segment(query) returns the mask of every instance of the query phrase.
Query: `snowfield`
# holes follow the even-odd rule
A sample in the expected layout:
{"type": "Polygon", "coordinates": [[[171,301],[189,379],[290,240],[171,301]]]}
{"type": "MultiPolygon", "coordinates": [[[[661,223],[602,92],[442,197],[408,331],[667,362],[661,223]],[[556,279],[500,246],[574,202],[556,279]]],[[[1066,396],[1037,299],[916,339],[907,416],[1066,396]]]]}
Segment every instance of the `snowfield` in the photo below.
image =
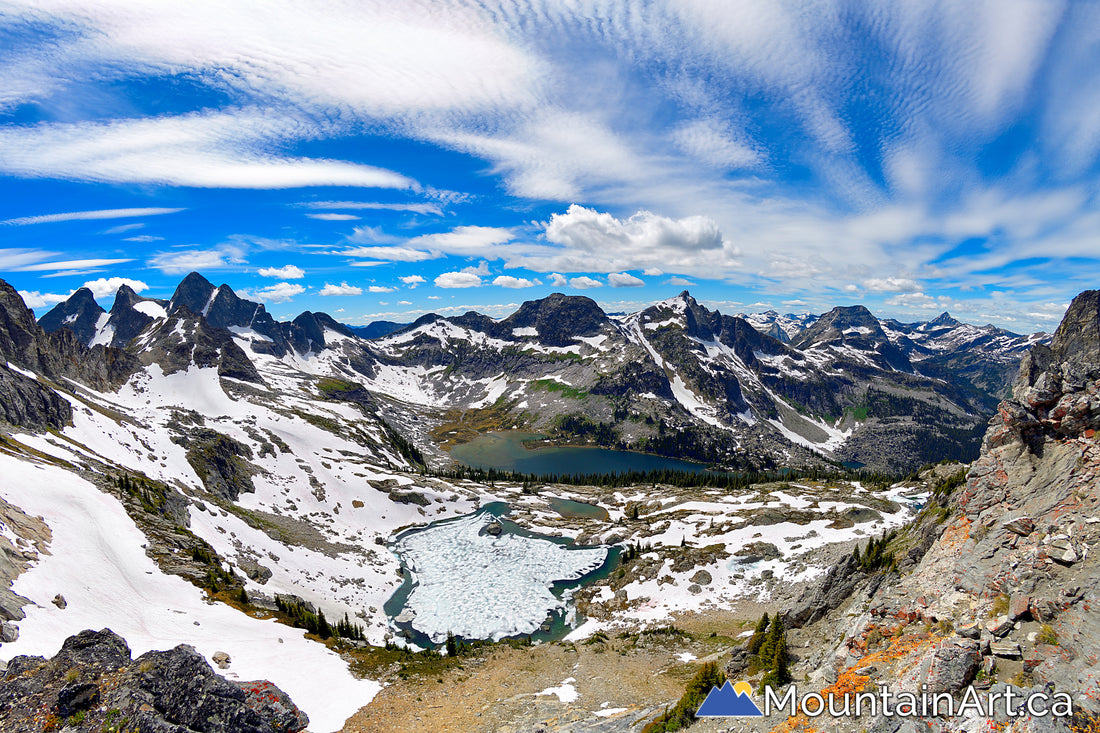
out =
{"type": "Polygon", "coordinates": [[[311,717],[310,730],[320,733],[339,730],[350,715],[369,702],[381,688],[377,682],[355,679],[342,659],[322,645],[305,639],[304,632],[271,621],[254,619],[224,604],[206,602],[202,591],[178,577],[164,574],[144,552],[145,537],[129,518],[118,501],[72,473],[53,466],[35,464],[0,453],[0,472],[5,476],[0,495],[29,514],[41,516],[54,534],[48,553],[15,581],[12,590],[34,602],[24,609],[28,617],[19,622],[19,640],[2,646],[5,659],[19,654],[53,656],[66,638],[82,630],[109,628],[126,638],[134,657],[152,649],[163,650],[190,643],[209,660],[216,651],[228,652],[232,661],[226,676],[242,680],[268,679],[282,689],[311,717]],[[65,597],[68,607],[60,609],[50,602],[58,593],[65,597]]]}

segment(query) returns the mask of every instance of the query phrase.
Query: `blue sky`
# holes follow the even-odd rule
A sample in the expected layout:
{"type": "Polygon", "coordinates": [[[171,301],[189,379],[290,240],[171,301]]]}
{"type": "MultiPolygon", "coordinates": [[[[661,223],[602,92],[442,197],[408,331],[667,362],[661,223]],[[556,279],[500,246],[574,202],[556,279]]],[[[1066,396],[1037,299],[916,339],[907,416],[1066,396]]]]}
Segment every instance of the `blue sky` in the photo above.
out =
{"type": "Polygon", "coordinates": [[[985,2],[589,2],[424,0],[323,3],[226,0],[150,3],[145,0],[0,2],[0,272],[40,313],[86,283],[105,306],[122,280],[147,296],[166,297],[190,269],[264,302],[278,318],[321,309],[351,324],[477,309],[495,316],[554,291],[589,295],[610,310],[631,310],[686,289],[721,311],[820,312],[836,304],[863,303],[880,315],[923,321],[947,309],[961,319],[1025,331],[1054,328],[1073,294],[1100,284],[1100,2],[985,2]]]}

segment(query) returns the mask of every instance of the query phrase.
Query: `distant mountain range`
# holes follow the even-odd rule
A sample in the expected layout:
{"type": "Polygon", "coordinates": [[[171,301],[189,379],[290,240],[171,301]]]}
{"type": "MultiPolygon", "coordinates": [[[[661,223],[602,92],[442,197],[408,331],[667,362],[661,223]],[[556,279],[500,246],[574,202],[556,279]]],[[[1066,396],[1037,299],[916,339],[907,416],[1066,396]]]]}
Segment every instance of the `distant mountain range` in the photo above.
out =
{"type": "Polygon", "coordinates": [[[84,287],[37,322],[48,335],[67,330],[81,347],[113,347],[132,371],[158,364],[165,374],[195,366],[217,367],[219,375],[274,389],[288,370],[337,378],[386,403],[413,426],[407,437],[439,461],[444,457],[435,446],[487,429],[516,427],[545,433],[564,442],[597,444],[701,460],[732,468],[815,463],[825,458],[902,471],[932,459],[975,457],[986,422],[1007,390],[1019,360],[1032,344],[1049,341],[1047,334],[1023,336],[994,327],[963,324],[945,313],[931,321],[907,324],[877,318],[863,306],[838,307],[820,316],[767,313],[731,316],[706,309],[686,292],[632,314],[609,316],[590,298],[557,294],[523,304],[514,314],[499,320],[474,312],[449,318],[430,313],[407,325],[381,321],[362,327],[344,326],[326,313],[305,312],[289,322],[275,321],[262,304],[241,298],[227,285],[215,286],[197,272],[184,277],[169,300],[145,298],[122,285],[108,313],[84,287]]]}

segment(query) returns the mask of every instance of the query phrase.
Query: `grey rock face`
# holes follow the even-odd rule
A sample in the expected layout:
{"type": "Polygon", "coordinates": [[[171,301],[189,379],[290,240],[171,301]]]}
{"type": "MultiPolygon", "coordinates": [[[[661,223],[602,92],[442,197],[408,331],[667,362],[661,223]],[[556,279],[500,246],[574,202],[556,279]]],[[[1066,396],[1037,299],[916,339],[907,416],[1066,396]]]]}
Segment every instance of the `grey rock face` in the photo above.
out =
{"type": "Polygon", "coordinates": [[[169,651],[153,651],[133,660],[125,641],[109,630],[85,631],[67,640],[55,659],[48,661],[40,657],[14,657],[0,683],[0,728],[7,733],[29,733],[41,730],[41,717],[44,711],[63,719],[82,711],[82,730],[102,731],[125,722],[127,730],[139,730],[145,733],[296,733],[308,726],[308,719],[280,689],[268,682],[231,682],[218,675],[194,649],[183,644],[169,651]]]}
{"type": "Polygon", "coordinates": [[[100,316],[106,312],[95,300],[93,293],[87,288],[78,288],[67,300],[57,304],[37,322],[46,333],[51,333],[62,328],[68,328],[76,336],[77,340],[86,345],[90,343],[96,334],[96,329],[100,316]]]}

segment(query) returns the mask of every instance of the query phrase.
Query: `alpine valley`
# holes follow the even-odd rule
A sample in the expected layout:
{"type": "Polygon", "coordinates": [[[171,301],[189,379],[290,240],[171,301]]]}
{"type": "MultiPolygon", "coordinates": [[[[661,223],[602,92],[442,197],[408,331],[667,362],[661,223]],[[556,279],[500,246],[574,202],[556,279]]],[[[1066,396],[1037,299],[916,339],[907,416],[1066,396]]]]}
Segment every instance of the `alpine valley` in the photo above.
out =
{"type": "MultiPolygon", "coordinates": [[[[671,708],[706,661],[756,685],[771,669],[744,646],[763,612],[784,620],[791,679],[812,690],[856,690],[882,683],[958,695],[969,684],[1067,692],[1077,706],[1074,718],[1014,716],[1011,710],[921,720],[922,730],[1081,730],[1098,720],[1096,505],[1100,498],[1100,293],[1079,295],[1056,334],[1021,335],[940,316],[918,324],[878,318],[861,305],[838,307],[824,314],[721,314],[684,293],[631,314],[607,314],[590,298],[553,294],[497,320],[476,312],[355,328],[313,311],[280,323],[258,304],[191,272],[165,301],[119,288],[108,311],[83,287],[37,320],[13,287],[0,280],[0,657],[7,666],[0,688],[0,730],[203,731],[640,731],[671,708]],[[495,440],[518,442],[526,452],[589,451],[591,468],[526,475],[460,465],[451,452],[495,440]],[[641,458],[696,462],[699,470],[643,469],[611,476],[599,466],[609,450],[641,458]]],[[[915,722],[883,717],[833,721],[838,729],[892,732],[915,722]]],[[[804,718],[738,721],[752,730],[810,728],[804,718]]],[[[729,722],[703,720],[695,730],[722,730],[729,722]]]]}

